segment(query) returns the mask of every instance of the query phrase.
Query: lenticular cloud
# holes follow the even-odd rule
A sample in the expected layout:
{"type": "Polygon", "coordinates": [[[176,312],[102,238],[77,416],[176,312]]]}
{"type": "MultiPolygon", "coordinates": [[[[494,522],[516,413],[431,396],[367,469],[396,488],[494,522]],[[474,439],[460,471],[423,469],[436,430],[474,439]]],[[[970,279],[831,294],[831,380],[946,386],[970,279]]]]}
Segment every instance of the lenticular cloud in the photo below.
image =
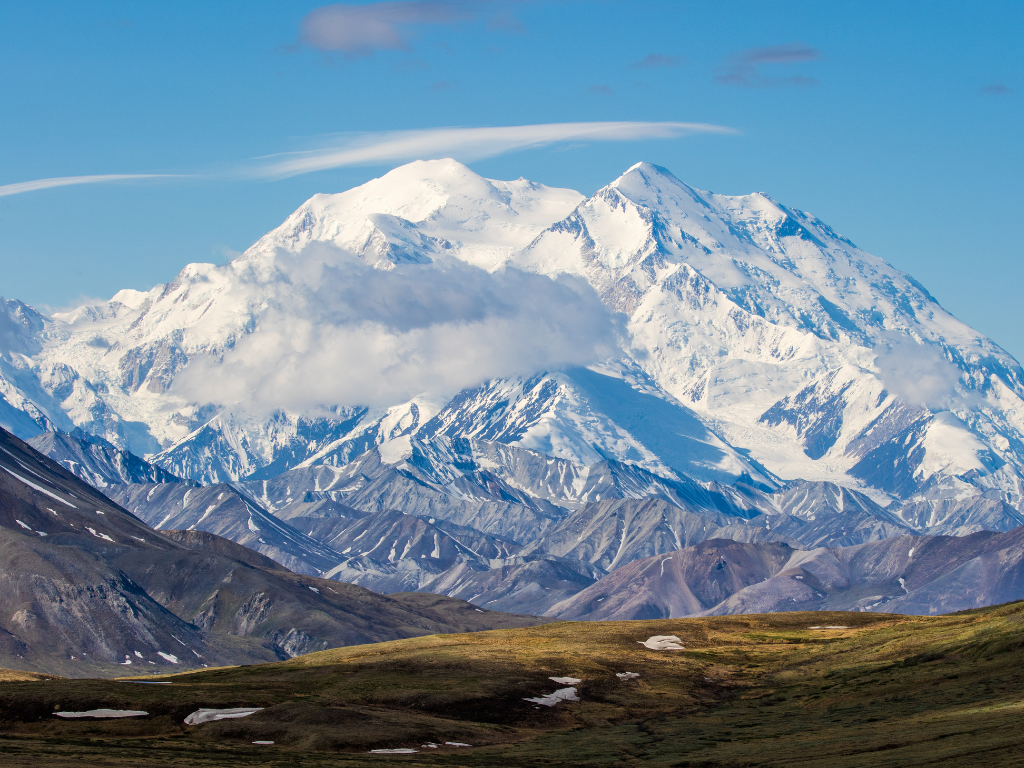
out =
{"type": "Polygon", "coordinates": [[[552,278],[508,268],[491,273],[455,259],[427,264],[402,264],[391,270],[379,270],[333,248],[317,244],[296,255],[277,253],[273,276],[252,277],[236,290],[249,291],[249,306],[261,306],[254,329],[221,355],[196,358],[175,380],[174,390],[191,401],[224,405],[244,403],[251,409],[306,411],[328,405],[390,405],[423,393],[452,393],[487,380],[592,363],[615,353],[617,323],[590,286],[577,277],[552,278]]]}

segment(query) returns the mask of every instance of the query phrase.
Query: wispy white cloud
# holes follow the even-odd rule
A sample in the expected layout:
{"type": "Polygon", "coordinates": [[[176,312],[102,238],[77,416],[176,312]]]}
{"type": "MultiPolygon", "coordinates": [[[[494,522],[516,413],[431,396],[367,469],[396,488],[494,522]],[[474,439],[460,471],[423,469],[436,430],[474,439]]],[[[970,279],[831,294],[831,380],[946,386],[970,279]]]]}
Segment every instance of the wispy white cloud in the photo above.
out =
{"type": "Polygon", "coordinates": [[[790,63],[804,61],[811,61],[820,59],[820,51],[800,43],[792,43],[782,45],[751,49],[745,51],[737,55],[734,60],[742,64],[753,65],[767,64],[790,63]]]}
{"type": "Polygon", "coordinates": [[[0,186],[0,197],[65,186],[160,178],[184,178],[178,175],[158,174],[104,174],[102,175],[93,175],[47,178],[9,184],[0,186]]]}
{"type": "Polygon", "coordinates": [[[326,147],[263,158],[245,173],[258,178],[284,178],[337,167],[382,164],[398,161],[451,157],[466,162],[497,156],[512,151],[545,146],[561,142],[631,141],[653,139],[671,139],[698,133],[734,134],[739,132],[729,127],[699,123],[671,122],[582,122],[477,128],[455,127],[336,136],[326,147]]]}
{"type": "MultiPolygon", "coordinates": [[[[678,122],[581,122],[474,128],[452,127],[417,130],[335,135],[325,146],[307,151],[278,154],[256,159],[227,172],[227,178],[280,179],[332,168],[351,166],[386,165],[390,163],[451,157],[466,162],[493,157],[513,151],[546,146],[562,142],[574,143],[671,139],[697,133],[736,134],[736,129],[709,124],[678,122]]],[[[103,174],[49,178],[0,185],[0,197],[72,185],[136,181],[148,179],[224,179],[224,174],[198,176],[193,174],[103,174]]],[[[434,85],[438,89],[451,85],[443,81],[434,85]]]]}
{"type": "Polygon", "coordinates": [[[888,340],[888,349],[877,356],[875,362],[886,389],[909,404],[936,409],[948,408],[957,394],[956,389],[961,373],[958,367],[946,357],[941,347],[937,345],[917,342],[910,338],[893,336],[888,340]]]}

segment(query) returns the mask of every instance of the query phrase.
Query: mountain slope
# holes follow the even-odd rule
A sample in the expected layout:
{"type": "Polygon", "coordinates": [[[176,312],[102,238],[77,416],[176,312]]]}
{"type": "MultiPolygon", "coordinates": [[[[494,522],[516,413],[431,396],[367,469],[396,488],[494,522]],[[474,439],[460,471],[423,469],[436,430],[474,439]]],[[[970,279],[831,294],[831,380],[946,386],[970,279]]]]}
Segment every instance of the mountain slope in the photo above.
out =
{"type": "Polygon", "coordinates": [[[295,572],[318,576],[336,566],[343,557],[327,546],[306,536],[285,522],[270,514],[255,501],[229,485],[219,484],[197,488],[179,483],[137,484],[113,486],[106,491],[109,497],[157,530],[199,530],[219,535],[267,556],[295,572]]]}
{"type": "Polygon", "coordinates": [[[73,436],[66,433],[47,431],[28,440],[29,445],[63,466],[79,478],[96,488],[102,489],[108,486],[133,483],[184,483],[181,479],[159,466],[147,462],[128,451],[117,448],[102,438],[94,435],[73,436]]]}
{"type": "Polygon", "coordinates": [[[5,668],[55,672],[72,676],[121,675],[139,671],[191,668],[287,658],[314,649],[446,631],[535,624],[533,617],[512,617],[479,610],[464,602],[424,596],[384,597],[355,586],[294,574],[210,533],[182,532],[164,537],[5,430],[0,430],[0,660],[5,668]]]}
{"type": "Polygon", "coordinates": [[[917,282],[861,250],[810,215],[784,207],[762,194],[730,197],[694,190],[662,169],[642,162],[579,206],[570,216],[552,226],[512,260],[516,265],[552,274],[567,272],[585,275],[611,305],[629,314],[633,343],[645,353],[644,367],[663,388],[710,420],[731,443],[746,448],[776,474],[789,478],[862,480],[878,489],[904,497],[914,495],[929,478],[976,472],[987,475],[1007,461],[1020,470],[1022,372],[1019,364],[996,345],[947,314],[917,282]],[[897,474],[871,473],[886,453],[897,474]],[[914,379],[923,371],[932,373],[930,383],[914,379]],[[913,450],[903,448],[912,436],[913,450]]]}
{"type": "Polygon", "coordinates": [[[795,550],[783,544],[708,540],[695,546],[630,563],[572,597],[549,608],[548,614],[565,619],[616,620],[808,610],[850,610],[929,615],[976,608],[1024,598],[1024,528],[1002,533],[981,532],[964,537],[895,537],[848,547],[795,550]]]}

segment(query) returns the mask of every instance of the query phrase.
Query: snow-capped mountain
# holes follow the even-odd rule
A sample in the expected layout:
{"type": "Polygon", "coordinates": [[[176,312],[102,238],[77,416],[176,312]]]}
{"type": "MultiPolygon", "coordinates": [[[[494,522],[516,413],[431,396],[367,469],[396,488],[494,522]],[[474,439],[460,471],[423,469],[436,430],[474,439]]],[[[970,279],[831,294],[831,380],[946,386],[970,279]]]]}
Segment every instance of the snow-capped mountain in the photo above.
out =
{"type": "Polygon", "coordinates": [[[768,469],[785,478],[859,479],[869,486],[906,498],[933,480],[972,473],[988,476],[1006,463],[1021,468],[1022,368],[1006,352],[944,311],[920,284],[837,234],[813,216],[787,208],[760,194],[732,198],[693,190],[660,168],[641,163],[579,206],[570,216],[552,226],[516,257],[516,264],[552,274],[565,270],[585,275],[608,303],[628,314],[632,340],[647,372],[663,388],[699,413],[734,445],[748,449],[768,469]]]}
{"type": "Polygon", "coordinates": [[[223,266],[190,264],[172,281],[146,292],[123,290],[108,302],[49,317],[9,301],[0,320],[0,422],[25,438],[51,428],[96,434],[177,475],[207,483],[269,480],[288,470],[342,469],[380,445],[384,461],[418,441],[449,486],[485,469],[507,487],[487,502],[527,510],[518,525],[547,525],[555,486],[586,485],[589,468],[611,460],[674,482],[745,483],[770,491],[794,479],[829,481],[866,492],[883,505],[897,499],[913,514],[902,521],[921,533],[957,533],[1017,526],[1024,466],[1024,373],[1012,356],[944,311],[921,285],[808,215],[759,194],[733,197],[694,190],[663,169],[641,162],[591,197],[530,183],[487,181],[453,160],[411,163],[351,191],[314,197],[240,257],[223,266]],[[466,473],[450,447],[465,437],[546,455],[545,466],[496,449],[490,465],[466,473]]]}

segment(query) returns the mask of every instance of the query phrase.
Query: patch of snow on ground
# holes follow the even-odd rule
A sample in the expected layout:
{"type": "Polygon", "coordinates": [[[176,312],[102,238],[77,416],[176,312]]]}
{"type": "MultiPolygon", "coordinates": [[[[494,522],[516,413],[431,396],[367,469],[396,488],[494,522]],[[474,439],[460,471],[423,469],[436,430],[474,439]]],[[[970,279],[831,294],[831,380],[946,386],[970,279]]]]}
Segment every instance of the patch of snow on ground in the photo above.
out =
{"type": "Polygon", "coordinates": [[[5,467],[0,467],[9,474],[30,487],[72,508],[77,509],[75,505],[61,498],[43,487],[39,486],[11,471],[5,467]]]}
{"type": "Polygon", "coordinates": [[[451,742],[449,741],[444,743],[449,746],[460,747],[471,747],[472,745],[465,743],[455,742],[451,742]]]}
{"type": "Polygon", "coordinates": [[[86,525],[86,529],[97,539],[102,539],[109,542],[115,541],[105,534],[100,534],[95,528],[91,528],[86,525]]]}
{"type": "Polygon", "coordinates": [[[683,650],[682,641],[676,636],[664,636],[659,635],[650,637],[647,641],[636,641],[651,650],[683,650]]]}
{"type": "Polygon", "coordinates": [[[640,675],[638,673],[630,672],[622,672],[620,673],[616,673],[616,677],[622,680],[629,680],[639,678],[640,675]]]}
{"type": "Polygon", "coordinates": [[[246,717],[264,709],[262,708],[237,708],[217,709],[201,708],[186,717],[184,723],[190,725],[194,725],[208,722],[246,717]]]}
{"type": "Polygon", "coordinates": [[[525,701],[531,702],[542,706],[553,707],[563,701],[579,701],[575,687],[568,687],[556,690],[552,693],[540,697],[524,698],[525,701]]]}
{"type": "Polygon", "coordinates": [[[394,749],[382,749],[370,750],[370,754],[413,754],[418,752],[418,750],[407,748],[398,748],[394,749]]]}
{"type": "Polygon", "coordinates": [[[253,741],[252,744],[257,745],[273,745],[276,743],[273,741],[259,740],[261,741],[253,741]]]}
{"type": "Polygon", "coordinates": [[[557,683],[565,685],[573,685],[581,683],[583,680],[571,677],[549,677],[549,679],[557,683]]]}
{"type": "Polygon", "coordinates": [[[163,658],[167,661],[174,664],[178,664],[179,662],[178,658],[174,655],[158,651],[157,654],[163,658]]]}
{"type": "Polygon", "coordinates": [[[63,718],[85,718],[112,719],[143,716],[150,714],[146,711],[130,710],[96,709],[80,712],[54,712],[53,715],[63,718]]]}

